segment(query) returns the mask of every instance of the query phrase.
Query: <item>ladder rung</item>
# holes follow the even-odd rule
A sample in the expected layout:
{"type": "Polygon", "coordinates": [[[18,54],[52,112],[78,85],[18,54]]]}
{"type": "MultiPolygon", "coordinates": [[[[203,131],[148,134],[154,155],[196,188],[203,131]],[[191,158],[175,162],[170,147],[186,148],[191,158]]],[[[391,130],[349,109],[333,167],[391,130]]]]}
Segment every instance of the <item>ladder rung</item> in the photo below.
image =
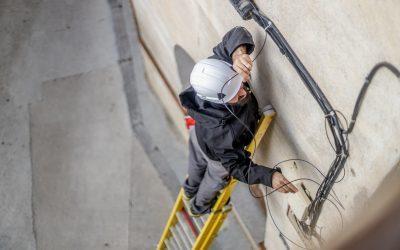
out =
{"type": "Polygon", "coordinates": [[[184,208],[186,211],[190,211],[190,204],[188,200],[184,199],[183,200],[184,208]]]}
{"type": "Polygon", "coordinates": [[[177,215],[178,222],[181,226],[186,236],[190,243],[190,245],[193,245],[195,241],[196,237],[195,233],[194,233],[192,228],[187,224],[192,222],[190,221],[191,222],[186,221],[183,214],[182,213],[184,212],[178,212],[177,215]]]}
{"type": "Polygon", "coordinates": [[[204,225],[202,221],[199,217],[191,217],[195,225],[199,232],[201,232],[201,228],[202,229],[204,225]]]}
{"type": "Polygon", "coordinates": [[[180,223],[178,223],[177,222],[176,227],[177,232],[181,238],[182,241],[185,247],[185,249],[186,249],[190,250],[192,245],[189,240],[180,223]]]}
{"type": "Polygon", "coordinates": [[[174,226],[170,228],[170,230],[173,236],[173,239],[176,241],[178,249],[181,250],[185,250],[183,241],[181,237],[181,236],[177,230],[177,228],[175,224],[174,226]]]}
{"type": "Polygon", "coordinates": [[[204,215],[200,217],[199,217],[203,224],[203,226],[206,222],[209,216],[209,214],[206,214],[204,215]]]}
{"type": "Polygon", "coordinates": [[[166,239],[164,242],[165,245],[167,250],[172,250],[173,249],[170,242],[170,239],[166,239]]]}
{"type": "Polygon", "coordinates": [[[171,249],[175,250],[179,250],[179,249],[176,239],[172,236],[167,240],[169,240],[171,247],[171,249]]]}
{"type": "MultiPolygon", "coordinates": [[[[204,225],[204,223],[202,219],[201,220],[202,215],[201,217],[191,217],[196,227],[198,232],[201,232],[201,230],[204,225]]],[[[184,205],[186,211],[190,211],[190,206],[189,201],[184,199],[183,201],[184,205]]]]}

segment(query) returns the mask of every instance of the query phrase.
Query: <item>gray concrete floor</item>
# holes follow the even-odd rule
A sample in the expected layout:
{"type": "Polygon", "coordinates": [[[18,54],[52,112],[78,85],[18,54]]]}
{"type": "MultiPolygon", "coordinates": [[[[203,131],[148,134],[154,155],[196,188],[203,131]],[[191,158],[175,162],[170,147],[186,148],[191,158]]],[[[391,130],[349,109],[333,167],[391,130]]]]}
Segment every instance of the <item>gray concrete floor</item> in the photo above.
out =
{"type": "Polygon", "coordinates": [[[110,67],[45,82],[42,91],[44,100],[31,105],[31,123],[33,178],[33,205],[35,213],[35,226],[38,249],[105,249],[109,247],[113,249],[128,249],[129,221],[130,169],[137,166],[132,164],[132,134],[118,66],[110,67]]]}
{"type": "MultiPolygon", "coordinates": [[[[151,92],[145,80],[136,34],[127,0],[96,1],[92,0],[58,0],[15,1],[5,0],[0,3],[0,108],[0,249],[154,249],[186,172],[186,146],[166,116],[161,105],[151,92]]],[[[228,220],[215,245],[215,249],[246,249],[250,246],[233,220],[228,220]]]]}
{"type": "MultiPolygon", "coordinates": [[[[116,42],[115,21],[124,14],[120,5],[128,2],[87,0],[83,1],[6,1],[0,3],[1,60],[0,75],[0,201],[0,249],[153,249],[159,237],[173,201],[170,193],[160,178],[132,128],[125,92],[126,81],[121,64],[123,53],[116,42]]],[[[133,71],[132,63],[127,66],[133,71]]]]}

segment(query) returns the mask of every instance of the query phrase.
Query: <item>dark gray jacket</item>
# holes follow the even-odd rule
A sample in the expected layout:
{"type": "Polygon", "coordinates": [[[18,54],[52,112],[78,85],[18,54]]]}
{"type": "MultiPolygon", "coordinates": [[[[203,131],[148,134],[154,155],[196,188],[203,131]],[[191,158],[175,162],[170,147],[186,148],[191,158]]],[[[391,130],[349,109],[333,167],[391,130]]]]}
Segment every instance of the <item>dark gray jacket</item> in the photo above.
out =
{"type": "MultiPolygon", "coordinates": [[[[257,184],[261,183],[270,187],[272,174],[275,170],[252,163],[249,157],[249,153],[243,149],[251,142],[252,138],[251,133],[221,104],[217,104],[200,99],[193,88],[189,87],[179,95],[182,106],[188,109],[188,113],[196,122],[195,126],[197,139],[202,150],[212,160],[220,161],[230,174],[232,176],[238,180],[250,184],[257,184]]],[[[213,50],[214,54],[210,58],[222,60],[232,64],[231,55],[236,48],[242,45],[246,45],[248,54],[253,53],[254,47],[254,43],[251,35],[244,27],[235,27],[224,36],[222,42],[217,45],[213,50]]],[[[232,111],[254,132],[258,121],[260,117],[257,100],[252,93],[249,100],[245,105],[240,106],[227,104],[232,111]]]]}

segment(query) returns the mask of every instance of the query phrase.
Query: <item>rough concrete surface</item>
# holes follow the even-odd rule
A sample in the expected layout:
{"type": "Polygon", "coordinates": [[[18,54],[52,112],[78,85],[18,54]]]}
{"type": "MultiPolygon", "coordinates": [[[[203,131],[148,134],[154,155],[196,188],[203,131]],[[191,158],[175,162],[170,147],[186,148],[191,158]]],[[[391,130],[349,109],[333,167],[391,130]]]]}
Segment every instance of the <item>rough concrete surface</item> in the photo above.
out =
{"type": "MultiPolygon", "coordinates": [[[[272,19],[315,79],[333,106],[349,118],[366,75],[376,63],[387,60],[400,68],[399,32],[400,4],[395,0],[375,1],[339,1],[324,3],[313,1],[288,1],[256,1],[261,9],[272,19]]],[[[253,85],[261,106],[272,102],[278,114],[267,137],[260,146],[256,159],[258,163],[271,166],[280,161],[290,158],[302,158],[313,163],[326,173],[334,157],[334,153],[325,137],[323,114],[292,67],[269,37],[266,46],[255,63],[253,73],[253,85]]],[[[153,54],[156,62],[178,95],[182,84],[174,49],[179,46],[196,61],[209,56],[212,48],[228,30],[237,25],[244,26],[253,34],[257,53],[265,36],[263,30],[251,21],[243,21],[228,1],[138,1],[134,1],[141,37],[153,54]]],[[[397,78],[384,68],[376,76],[367,93],[354,130],[350,137],[350,156],[346,164],[346,175],[343,181],[333,186],[338,199],[345,209],[341,209],[346,227],[360,208],[367,207],[370,197],[400,160],[398,143],[399,131],[398,121],[400,116],[399,107],[400,86],[397,78]]],[[[284,195],[276,193],[270,197],[271,211],[282,231],[297,243],[301,242],[286,217],[287,206],[291,206],[299,218],[307,205],[300,195],[284,195]]],[[[341,229],[340,217],[334,206],[326,203],[318,224],[325,237],[341,229]]],[[[283,173],[291,179],[302,177],[311,178],[320,183],[322,176],[306,164],[290,162],[282,165],[283,173]]],[[[267,219],[265,244],[272,249],[285,249],[285,244],[271,220],[267,219]]],[[[318,186],[311,182],[304,181],[307,189],[314,195],[318,186]]],[[[297,247],[286,240],[290,247],[297,247]]]]}
{"type": "Polygon", "coordinates": [[[130,167],[134,167],[131,160],[132,148],[131,142],[132,134],[130,130],[128,112],[125,102],[118,65],[84,74],[75,75],[43,83],[43,100],[31,106],[31,124],[34,204],[35,214],[35,225],[38,249],[105,249],[109,247],[113,249],[126,249],[128,245],[130,167]]]}
{"type": "MultiPolygon", "coordinates": [[[[144,68],[128,0],[34,0],[2,0],[0,6],[0,249],[153,249],[160,235],[178,189],[186,173],[186,150],[184,142],[174,127],[174,112],[164,112],[165,98],[161,102],[151,92],[144,76],[144,68]]],[[[259,1],[261,8],[274,20],[334,106],[349,117],[364,77],[375,63],[386,59],[399,67],[399,6],[396,0],[372,1],[337,1],[322,4],[314,1],[287,1],[259,1]]],[[[279,114],[259,148],[256,159],[258,163],[269,165],[290,157],[300,157],[310,160],[326,172],[334,155],[325,139],[322,113],[297,76],[269,38],[267,44],[257,61],[253,72],[255,92],[262,105],[271,101],[279,114]]],[[[254,36],[258,49],[265,35],[254,23],[242,21],[227,1],[148,1],[134,0],[134,4],[142,37],[155,56],[156,62],[177,94],[185,83],[182,78],[188,74],[178,71],[179,59],[176,55],[176,46],[196,61],[210,55],[211,49],[228,29],[237,25],[246,26],[254,36]]],[[[386,69],[377,74],[368,91],[353,134],[349,136],[351,148],[344,181],[335,185],[335,194],[346,209],[342,210],[347,228],[353,215],[368,207],[370,197],[399,162],[399,83],[386,69]]],[[[265,229],[259,211],[252,211],[248,199],[241,199],[247,192],[245,185],[233,198],[247,223],[255,219],[262,225],[248,224],[251,230],[259,228],[266,232],[266,244],[269,249],[286,249],[284,242],[268,218],[265,229]]],[[[286,196],[278,193],[270,197],[271,210],[281,230],[292,239],[300,242],[284,214],[289,204],[300,217],[305,207],[305,201],[297,195],[286,196]]],[[[234,220],[229,217],[215,244],[213,249],[248,249],[249,245],[234,220]]],[[[334,207],[327,204],[318,225],[325,236],[340,228],[339,217],[334,207]]],[[[322,177],[306,165],[289,163],[282,166],[284,174],[290,178],[307,177],[320,181],[322,177]]],[[[158,79],[154,68],[147,80],[158,79]]],[[[317,187],[308,183],[307,187],[314,193],[317,187]]]]}
{"type": "MultiPolygon", "coordinates": [[[[132,118],[132,102],[127,101],[126,85],[146,84],[137,80],[134,64],[140,64],[140,54],[130,49],[136,40],[123,44],[119,43],[120,38],[136,32],[131,26],[122,26],[120,21],[133,22],[132,15],[127,18],[125,10],[130,8],[129,1],[74,1],[59,1],[5,1],[0,2],[0,54],[0,201],[0,249],[153,249],[160,235],[172,204],[171,191],[165,185],[166,177],[160,174],[153,164],[162,160],[162,155],[178,157],[172,153],[163,153],[163,147],[158,144],[164,137],[160,135],[155,143],[152,134],[148,133],[147,144],[143,145],[143,138],[136,134],[132,121],[147,124],[142,115],[132,118]],[[149,146],[160,148],[149,155],[149,146]]],[[[153,123],[153,129],[161,129],[179,149],[179,141],[169,126],[157,127],[168,123],[165,116],[158,116],[160,123],[153,123]]],[[[160,105],[154,103],[154,111],[162,114],[160,105]]]]}
{"type": "Polygon", "coordinates": [[[162,232],[165,223],[169,215],[170,209],[173,205],[174,199],[169,193],[167,189],[163,184],[156,171],[147,157],[142,157],[146,155],[141,145],[136,140],[133,144],[132,157],[132,163],[136,168],[132,168],[131,177],[131,191],[130,208],[131,206],[130,221],[130,234],[129,241],[130,249],[155,249],[162,232]]]}

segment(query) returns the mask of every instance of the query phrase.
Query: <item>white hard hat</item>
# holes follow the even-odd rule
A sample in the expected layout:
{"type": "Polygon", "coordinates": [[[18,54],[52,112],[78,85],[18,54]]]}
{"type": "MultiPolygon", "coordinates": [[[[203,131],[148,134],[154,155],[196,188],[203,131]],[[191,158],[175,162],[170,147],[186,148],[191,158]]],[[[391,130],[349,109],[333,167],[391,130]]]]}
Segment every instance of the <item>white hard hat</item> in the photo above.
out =
{"type": "Polygon", "coordinates": [[[204,59],[195,64],[190,76],[190,83],[200,98],[211,102],[218,103],[228,102],[237,94],[241,87],[242,81],[243,80],[242,76],[234,71],[231,67],[231,65],[223,61],[215,59],[204,59]],[[225,83],[224,89],[222,88],[225,83]]]}

